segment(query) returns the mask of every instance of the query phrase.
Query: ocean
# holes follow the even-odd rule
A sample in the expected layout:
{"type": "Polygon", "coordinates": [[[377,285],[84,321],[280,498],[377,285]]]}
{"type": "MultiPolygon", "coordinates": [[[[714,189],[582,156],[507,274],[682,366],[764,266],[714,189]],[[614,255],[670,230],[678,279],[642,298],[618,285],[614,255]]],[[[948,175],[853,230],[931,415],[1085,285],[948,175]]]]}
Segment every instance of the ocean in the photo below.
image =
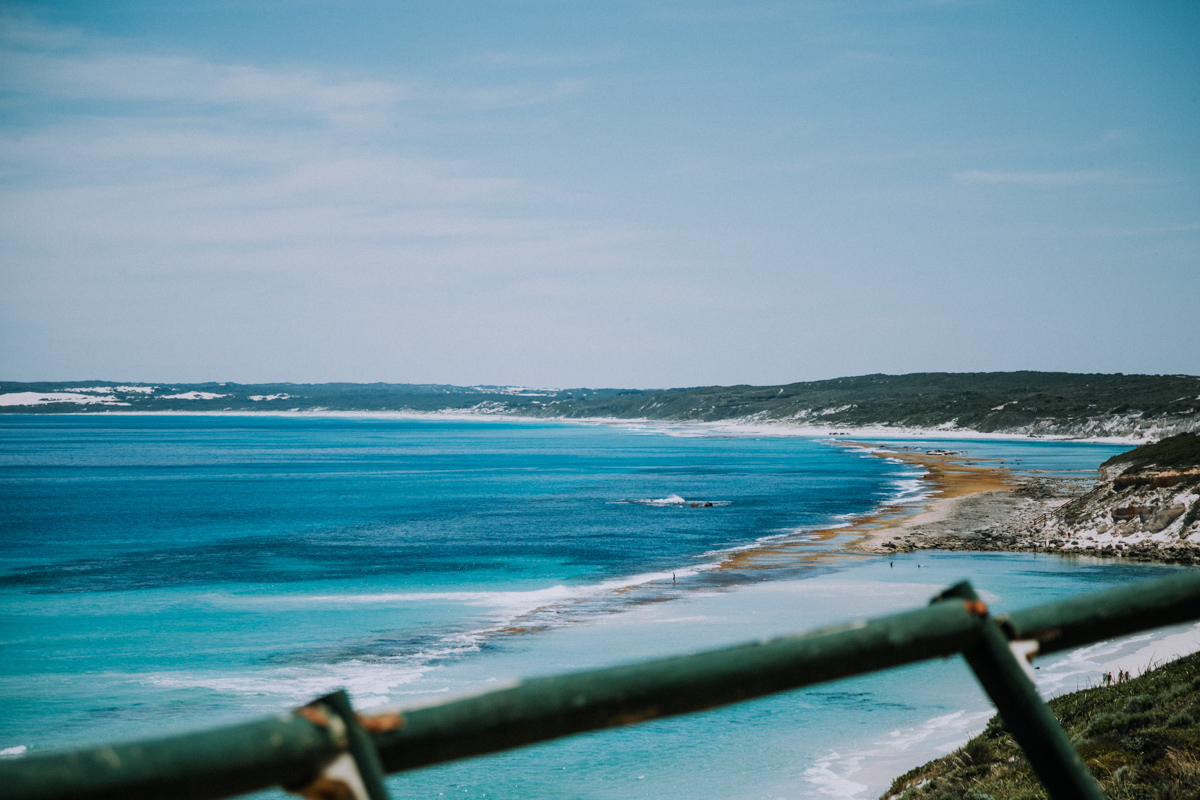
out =
{"type": "MultiPolygon", "coordinates": [[[[16,753],[165,735],[278,712],[343,686],[361,711],[430,702],[506,680],[700,650],[921,605],[945,586],[967,577],[999,611],[1170,572],[1172,568],[1030,554],[910,553],[891,558],[845,555],[840,538],[814,535],[886,506],[918,505],[925,489],[915,467],[820,438],[696,426],[576,424],[487,419],[98,414],[0,416],[0,753],[16,753]],[[719,569],[727,555],[780,539],[804,543],[794,562],[741,569],[719,569]]],[[[880,794],[895,775],[960,742],[986,722],[990,708],[962,662],[948,659],[692,715],[393,776],[388,784],[395,797],[591,798],[867,798],[880,794]]],[[[897,445],[957,449],[1016,469],[1082,475],[1126,446],[1018,440],[921,440],[910,436],[897,445]]],[[[1114,662],[1143,666],[1197,633],[1190,628],[1100,645],[1039,664],[1038,681],[1046,694],[1083,687],[1114,662]]]]}

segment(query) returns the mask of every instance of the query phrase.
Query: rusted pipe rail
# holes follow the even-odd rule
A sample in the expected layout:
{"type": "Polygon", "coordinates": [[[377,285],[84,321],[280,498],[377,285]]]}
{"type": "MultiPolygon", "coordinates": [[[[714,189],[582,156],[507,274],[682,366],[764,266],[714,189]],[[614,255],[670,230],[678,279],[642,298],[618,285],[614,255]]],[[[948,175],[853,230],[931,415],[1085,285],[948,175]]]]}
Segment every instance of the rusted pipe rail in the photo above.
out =
{"type": "MultiPolygon", "coordinates": [[[[347,716],[334,695],[290,715],[182,736],[68,753],[33,754],[0,762],[0,786],[7,797],[29,800],[136,797],[214,800],[276,786],[303,788],[342,755],[354,751],[362,773],[373,771],[350,741],[372,742],[385,772],[396,772],[509,749],[577,733],[703,710],[760,696],[963,652],[1014,731],[1010,715],[1035,716],[1034,729],[1044,729],[1048,712],[1012,658],[997,650],[997,641],[1033,639],[1043,654],[1132,632],[1200,618],[1200,571],[1188,573],[1038,606],[993,620],[965,583],[942,595],[929,607],[806,634],[776,638],[710,652],[524,681],[503,689],[376,718],[347,716]]],[[[1074,791],[1051,788],[1054,798],[1101,798],[1093,782],[1074,791]]],[[[1056,761],[1048,769],[1067,769],[1056,761]]]]}

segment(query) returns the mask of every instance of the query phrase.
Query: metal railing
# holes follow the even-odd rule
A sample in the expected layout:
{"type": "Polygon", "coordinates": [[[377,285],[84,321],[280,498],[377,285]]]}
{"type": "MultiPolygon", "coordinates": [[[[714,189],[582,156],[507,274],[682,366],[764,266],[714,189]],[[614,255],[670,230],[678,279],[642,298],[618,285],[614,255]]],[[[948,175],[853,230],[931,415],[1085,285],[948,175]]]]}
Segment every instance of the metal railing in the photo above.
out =
{"type": "Polygon", "coordinates": [[[328,695],[290,714],[188,735],[65,753],[35,753],[0,762],[0,792],[10,798],[180,798],[214,800],[278,786],[308,797],[386,800],[383,775],[514,748],[569,735],[707,709],[770,694],[961,652],[1054,800],[1100,800],[1104,796],[1013,653],[1018,641],[1027,657],[1055,652],[1129,633],[1200,618],[1200,570],[1028,608],[995,618],[966,582],[940,593],[928,607],[837,627],[691,655],[524,681],[504,689],[421,708],[370,716],[356,715],[343,692],[328,695]]]}

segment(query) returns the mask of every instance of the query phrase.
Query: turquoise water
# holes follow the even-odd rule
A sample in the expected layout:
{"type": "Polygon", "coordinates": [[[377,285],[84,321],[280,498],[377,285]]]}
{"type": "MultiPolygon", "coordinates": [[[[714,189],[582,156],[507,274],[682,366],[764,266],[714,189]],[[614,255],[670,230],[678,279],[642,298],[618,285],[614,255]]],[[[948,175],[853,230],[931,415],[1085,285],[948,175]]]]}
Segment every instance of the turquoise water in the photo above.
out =
{"type": "MultiPolygon", "coordinates": [[[[110,415],[0,418],[0,749],[57,747],[166,734],[277,711],[342,686],[361,709],[428,701],[502,680],[701,649],[922,604],[945,585],[967,576],[1004,608],[1162,573],[1148,568],[1019,555],[910,554],[891,560],[825,557],[767,573],[712,573],[721,554],[772,537],[793,537],[867,513],[880,504],[918,501],[921,484],[914,468],[811,438],[675,435],[660,429],[503,421],[110,415]],[[509,635],[510,627],[538,628],[536,633],[509,635]]],[[[393,778],[396,797],[864,797],[903,765],[956,739],[987,716],[987,707],[962,665],[947,662],[914,667],[677,720],[588,736],[393,778]]],[[[1089,470],[1124,447],[1042,442],[932,442],[1031,469],[1089,470]]],[[[1076,688],[1111,652],[1043,667],[1049,690],[1076,688]]],[[[838,550],[837,540],[807,544],[813,552],[838,550]]]]}

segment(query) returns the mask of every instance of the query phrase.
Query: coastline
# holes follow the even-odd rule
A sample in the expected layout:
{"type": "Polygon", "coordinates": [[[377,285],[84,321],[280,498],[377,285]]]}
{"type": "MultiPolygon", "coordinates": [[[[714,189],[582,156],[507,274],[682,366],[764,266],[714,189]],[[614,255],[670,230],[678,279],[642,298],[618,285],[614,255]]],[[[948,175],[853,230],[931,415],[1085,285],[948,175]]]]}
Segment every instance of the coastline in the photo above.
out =
{"type": "Polygon", "coordinates": [[[606,417],[544,417],[489,410],[422,411],[314,410],[247,410],[79,411],[30,416],[113,417],[117,416],[409,420],[627,427],[671,436],[790,437],[816,439],[843,446],[863,448],[878,456],[907,462],[924,469],[928,490],[918,508],[885,504],[847,524],[806,532],[803,539],[788,535],[773,537],[732,553],[719,554],[715,572],[770,568],[828,559],[836,554],[804,547],[814,540],[850,537],[840,554],[877,555],[918,550],[1050,552],[1071,556],[1082,555],[1169,564],[1200,564],[1200,544],[1161,549],[1140,542],[1122,550],[1090,539],[1086,534],[1066,547],[1047,540],[1039,527],[1061,506],[1084,493],[1068,481],[1046,477],[1018,476],[1001,467],[978,466],[985,458],[958,458],[952,453],[910,452],[902,442],[909,440],[960,440],[1139,445],[1146,441],[1140,436],[1083,437],[987,432],[952,427],[912,428],[883,425],[864,427],[819,426],[744,417],[714,422],[606,417]]]}
{"type": "Polygon", "coordinates": [[[985,552],[1037,552],[1072,557],[1083,556],[1172,565],[1200,564],[1200,545],[1176,542],[1165,548],[1154,542],[1134,539],[1119,547],[1087,530],[1047,533],[1048,527],[1062,523],[1054,513],[1089,490],[1081,488],[1078,481],[1042,475],[1019,476],[1000,466],[978,466],[983,459],[965,459],[950,453],[913,453],[889,449],[887,444],[847,440],[844,445],[863,448],[874,455],[920,465],[930,486],[920,510],[906,515],[871,514],[836,532],[855,536],[844,549],[858,554],[883,555],[921,550],[985,552]]]}
{"type": "Polygon", "coordinates": [[[966,458],[959,453],[931,451],[915,452],[896,449],[894,444],[855,440],[837,440],[836,445],[863,451],[873,456],[914,465],[924,473],[917,479],[922,486],[917,498],[907,503],[881,505],[843,525],[829,526],[806,532],[802,537],[784,535],[724,555],[715,571],[722,572],[776,569],[837,558],[879,556],[919,550],[1007,551],[1026,552],[1036,549],[1020,539],[997,536],[996,531],[1025,525],[1048,514],[1078,493],[1066,492],[1047,479],[1019,476],[982,458],[966,458]],[[829,547],[814,550],[813,541],[825,542],[829,547]]]}
{"type": "Polygon", "coordinates": [[[317,408],[309,410],[217,411],[187,410],[62,412],[47,416],[115,416],[410,420],[624,427],[682,437],[792,437],[822,440],[835,445],[865,449],[875,456],[906,462],[922,469],[927,491],[918,506],[884,504],[846,524],[804,532],[802,537],[786,534],[717,555],[717,563],[708,568],[715,574],[786,567],[852,555],[881,555],[918,550],[1053,552],[1068,556],[1081,555],[1168,564],[1200,564],[1200,544],[1162,549],[1140,543],[1121,549],[1091,541],[1086,534],[1066,547],[1047,540],[1040,527],[1057,509],[1084,493],[1076,482],[1026,474],[1019,476],[1000,466],[980,466],[987,459],[969,458],[950,452],[912,452],[903,444],[907,439],[1085,443],[1135,445],[1145,443],[1139,436],[1079,437],[986,432],[944,427],[926,429],[879,426],[850,428],[798,424],[794,422],[741,418],[713,422],[604,417],[548,417],[479,410],[429,411],[357,411],[317,408]],[[810,548],[813,540],[828,541],[841,536],[840,550],[810,548]]]}
{"type": "MultiPolygon", "coordinates": [[[[613,659],[649,658],[739,643],[749,638],[786,634],[923,604],[939,589],[966,576],[1004,597],[1014,583],[995,580],[996,570],[1016,576],[1034,568],[1052,575],[1077,571],[1069,561],[1015,555],[976,560],[970,552],[907,560],[890,570],[885,548],[872,552],[846,546],[857,539],[890,542],[891,531],[956,524],[974,502],[1003,495],[1027,473],[1013,475],[992,461],[924,451],[894,451],[910,442],[850,442],[841,437],[819,437],[818,447],[836,458],[900,479],[879,484],[880,494],[865,495],[854,516],[826,516],[822,529],[798,529],[765,538],[743,550],[714,552],[692,571],[665,572],[645,573],[581,587],[560,586],[487,598],[480,593],[436,598],[474,605],[490,601],[469,623],[421,644],[420,661],[385,658],[360,661],[358,657],[374,640],[320,650],[319,657],[297,661],[290,643],[278,661],[257,662],[230,677],[210,669],[161,670],[151,676],[163,702],[187,691],[243,694],[257,707],[285,691],[295,693],[297,704],[328,688],[322,681],[335,679],[354,691],[356,705],[371,708],[433,701],[455,693],[496,687],[485,681],[604,665],[613,659]],[[760,574],[736,574],[738,561],[749,572],[762,567],[760,574]]],[[[804,770],[787,776],[792,785],[810,785],[822,794],[847,785],[850,789],[834,796],[863,800],[856,786],[882,786],[915,764],[953,748],[987,717],[968,677],[958,683],[965,701],[946,719],[943,706],[916,699],[913,713],[842,696],[839,686],[781,699],[747,726],[743,708],[722,718],[729,733],[725,747],[738,748],[751,728],[760,732],[756,751],[784,753],[804,770]],[[791,731],[797,702],[807,718],[832,719],[840,732],[831,744],[833,724],[791,731]],[[892,730],[903,733],[904,748],[896,746],[892,730]],[[844,725],[843,714],[854,714],[855,724],[844,725]]],[[[358,632],[398,626],[396,607],[435,599],[389,589],[367,595],[356,585],[343,595],[322,586],[318,592],[271,600],[297,619],[308,619],[315,607],[358,632]]],[[[658,789],[669,789],[694,769],[681,769],[658,782],[658,789]]],[[[674,435],[721,436],[712,431],[680,426],[674,435]]],[[[773,442],[784,451],[809,442],[773,442]]],[[[892,677],[883,674],[878,694],[882,697],[892,677]]],[[[247,597],[221,603],[249,606],[247,597]]],[[[1008,603],[1024,604],[1014,591],[1008,603]]],[[[924,680],[942,690],[945,682],[924,680]]]]}
{"type": "Polygon", "coordinates": [[[784,421],[737,418],[716,422],[648,418],[536,416],[489,410],[409,411],[333,410],[319,407],[307,410],[190,410],[129,411],[109,409],[90,411],[20,412],[0,412],[0,417],[46,417],[189,416],[214,417],[388,419],[475,421],[508,421],[530,423],[631,426],[660,428],[665,431],[703,431],[709,434],[740,436],[775,436],[812,438],[847,437],[858,440],[908,438],[946,440],[963,439],[1009,441],[1036,441],[1139,445],[1146,443],[1146,436],[1092,436],[1084,437],[1055,434],[1032,434],[1012,432],[984,432],[966,428],[916,428],[884,425],[850,427],[831,425],[813,426],[784,421]]]}
{"type": "Polygon", "coordinates": [[[947,453],[914,453],[882,448],[878,445],[864,442],[845,442],[847,446],[865,448],[873,455],[916,465],[926,471],[921,480],[928,484],[920,510],[901,516],[878,514],[865,518],[841,533],[851,533],[858,537],[845,546],[848,551],[881,555],[920,549],[933,549],[934,532],[963,534],[1010,520],[1028,504],[1017,493],[1021,485],[1008,471],[996,466],[979,466],[975,458],[971,464],[964,463],[955,455],[947,453]]]}

